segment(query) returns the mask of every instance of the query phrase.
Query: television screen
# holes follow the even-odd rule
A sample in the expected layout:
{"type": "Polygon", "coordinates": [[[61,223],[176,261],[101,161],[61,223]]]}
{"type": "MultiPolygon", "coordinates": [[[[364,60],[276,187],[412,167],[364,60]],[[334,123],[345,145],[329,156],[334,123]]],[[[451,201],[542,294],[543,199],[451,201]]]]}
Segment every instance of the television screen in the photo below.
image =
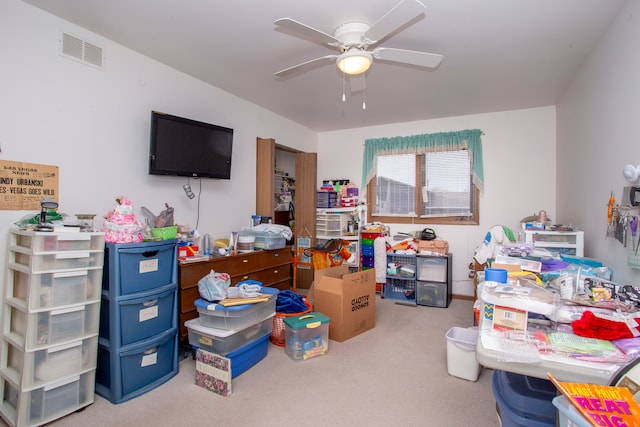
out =
{"type": "Polygon", "coordinates": [[[156,175],[165,175],[230,179],[233,136],[233,129],[175,116],[160,112],[152,111],[150,135],[150,153],[149,174],[156,175]]]}

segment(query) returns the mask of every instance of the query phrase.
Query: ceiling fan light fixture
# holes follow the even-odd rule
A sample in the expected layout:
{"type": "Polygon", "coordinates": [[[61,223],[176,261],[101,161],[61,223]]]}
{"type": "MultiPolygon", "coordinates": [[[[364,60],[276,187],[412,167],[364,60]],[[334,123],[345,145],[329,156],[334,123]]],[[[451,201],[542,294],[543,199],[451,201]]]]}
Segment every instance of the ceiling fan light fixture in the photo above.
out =
{"type": "Polygon", "coordinates": [[[372,61],[372,56],[369,52],[356,49],[354,50],[349,50],[345,52],[337,58],[337,66],[343,73],[353,75],[361,74],[365,72],[370,68],[372,61]]]}

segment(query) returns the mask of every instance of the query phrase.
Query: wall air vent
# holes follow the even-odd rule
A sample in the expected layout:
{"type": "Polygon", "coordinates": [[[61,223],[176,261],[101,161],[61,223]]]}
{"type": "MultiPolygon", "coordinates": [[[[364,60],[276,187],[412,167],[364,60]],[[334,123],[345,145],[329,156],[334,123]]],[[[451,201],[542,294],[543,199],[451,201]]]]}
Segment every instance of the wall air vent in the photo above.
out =
{"type": "Polygon", "coordinates": [[[89,65],[96,67],[100,69],[104,69],[104,49],[74,36],[61,32],[59,42],[60,54],[68,58],[74,59],[89,65]]]}

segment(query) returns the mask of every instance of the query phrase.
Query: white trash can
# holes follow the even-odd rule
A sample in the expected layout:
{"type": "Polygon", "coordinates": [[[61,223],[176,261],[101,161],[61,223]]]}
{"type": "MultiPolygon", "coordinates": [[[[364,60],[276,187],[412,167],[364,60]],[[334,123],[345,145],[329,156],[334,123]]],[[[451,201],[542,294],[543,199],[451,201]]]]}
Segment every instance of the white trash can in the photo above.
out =
{"type": "Polygon", "coordinates": [[[476,345],[478,337],[478,330],[474,328],[451,327],[446,335],[447,341],[447,366],[449,375],[454,376],[471,381],[477,381],[481,371],[481,366],[476,359],[476,345]]]}

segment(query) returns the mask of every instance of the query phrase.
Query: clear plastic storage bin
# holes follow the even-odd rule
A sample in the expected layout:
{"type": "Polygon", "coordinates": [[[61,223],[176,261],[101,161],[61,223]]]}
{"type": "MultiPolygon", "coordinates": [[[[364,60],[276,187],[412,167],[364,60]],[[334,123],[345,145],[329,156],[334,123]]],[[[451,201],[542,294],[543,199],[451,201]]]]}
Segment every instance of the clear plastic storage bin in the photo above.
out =
{"type": "Polygon", "coordinates": [[[14,264],[9,267],[9,275],[7,297],[21,302],[30,310],[52,309],[64,306],[90,302],[99,300],[100,296],[102,275],[102,268],[82,270],[63,271],[50,273],[29,273],[24,266],[14,264]]]}
{"type": "Polygon", "coordinates": [[[201,348],[216,354],[225,355],[239,348],[268,333],[270,334],[272,329],[272,319],[275,315],[275,311],[260,322],[246,328],[234,331],[205,327],[195,318],[184,323],[188,330],[188,339],[190,344],[196,348],[201,348]]]}
{"type": "Polygon", "coordinates": [[[15,241],[17,246],[30,249],[35,253],[61,251],[74,251],[103,250],[105,241],[104,233],[79,232],[69,233],[36,233],[27,231],[15,230],[13,232],[15,236],[15,241]]]}
{"type": "Polygon", "coordinates": [[[1,357],[6,358],[6,367],[1,370],[15,382],[21,385],[21,389],[31,389],[43,386],[48,383],[87,371],[96,367],[97,355],[96,350],[98,337],[94,336],[83,340],[35,351],[26,351],[10,342],[5,340],[3,349],[6,354],[1,357]]]}
{"type": "Polygon", "coordinates": [[[425,257],[417,256],[417,280],[426,281],[445,282],[447,279],[447,258],[425,257]]]}
{"type": "Polygon", "coordinates": [[[316,312],[312,312],[296,316],[292,316],[284,318],[285,330],[285,352],[291,359],[296,361],[305,360],[326,354],[329,348],[329,330],[330,318],[322,313],[316,312]]]}
{"type": "Polygon", "coordinates": [[[26,351],[38,350],[49,346],[63,344],[98,333],[99,306],[100,302],[90,304],[68,307],[69,308],[30,313],[26,312],[10,305],[4,305],[6,309],[4,330],[7,338],[17,343],[23,343],[26,351]]]}
{"type": "Polygon", "coordinates": [[[261,292],[271,295],[270,301],[266,302],[225,307],[216,303],[210,303],[200,298],[195,303],[199,316],[199,321],[203,326],[227,330],[239,330],[255,324],[263,320],[270,314],[275,313],[275,309],[278,289],[266,287],[263,287],[261,292]]]}
{"type": "Polygon", "coordinates": [[[15,263],[22,265],[28,268],[30,273],[48,272],[56,270],[79,269],[85,269],[93,267],[103,267],[104,252],[76,251],[38,254],[33,254],[22,248],[14,247],[12,249],[15,263]]]}
{"type": "Polygon", "coordinates": [[[88,405],[94,401],[94,370],[81,375],[75,376],[34,389],[26,391],[20,391],[15,385],[0,374],[0,392],[3,397],[2,404],[3,412],[10,420],[11,424],[21,426],[45,424],[62,416],[88,405]]]}

